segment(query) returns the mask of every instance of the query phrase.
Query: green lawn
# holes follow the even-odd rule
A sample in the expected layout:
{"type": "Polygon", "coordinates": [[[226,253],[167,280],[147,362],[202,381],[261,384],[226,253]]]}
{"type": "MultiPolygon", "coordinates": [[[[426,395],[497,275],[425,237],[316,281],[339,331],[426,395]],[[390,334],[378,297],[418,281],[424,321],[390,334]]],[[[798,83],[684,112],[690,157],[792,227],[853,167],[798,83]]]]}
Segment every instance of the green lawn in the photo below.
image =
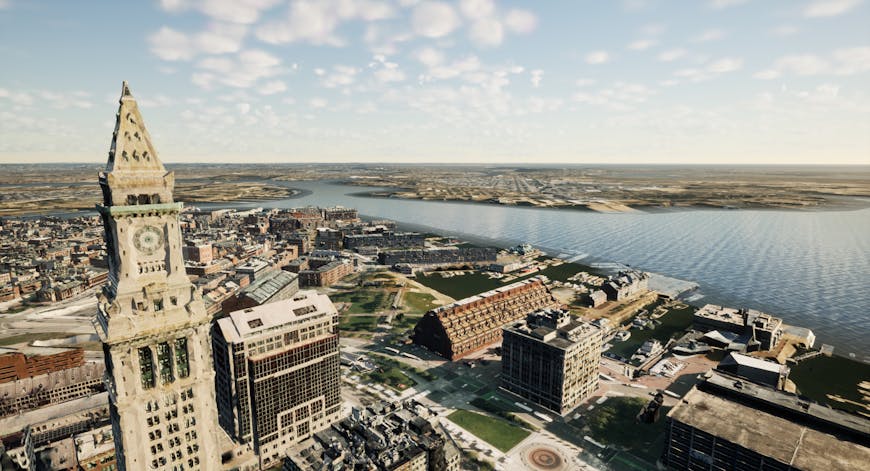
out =
{"type": "Polygon", "coordinates": [[[359,290],[344,292],[330,295],[330,299],[334,302],[346,302],[351,303],[351,307],[345,312],[353,314],[369,314],[385,310],[390,308],[389,304],[390,298],[389,293],[379,290],[361,289],[359,290]]]}
{"type": "Polygon", "coordinates": [[[448,416],[449,419],[461,427],[500,450],[504,452],[507,452],[528,436],[530,432],[520,427],[511,424],[504,420],[494,418],[481,414],[465,410],[457,410],[448,416]]]}
{"type": "Polygon", "coordinates": [[[0,338],[0,346],[11,345],[21,343],[28,343],[39,340],[47,340],[65,338],[76,334],[72,334],[68,332],[40,332],[38,333],[32,333],[15,335],[7,337],[0,338]]]}
{"type": "Polygon", "coordinates": [[[636,416],[643,406],[648,403],[648,399],[621,397],[612,397],[579,419],[571,422],[571,426],[580,427],[594,439],[605,444],[622,449],[653,464],[660,458],[665,446],[666,414],[670,408],[663,407],[660,411],[660,419],[654,424],[636,423],[636,416]]]}
{"type": "Polygon", "coordinates": [[[420,319],[421,319],[422,315],[411,315],[406,314],[394,317],[391,326],[391,331],[398,333],[402,333],[406,331],[414,328],[420,319]]]}
{"type": "Polygon", "coordinates": [[[408,312],[418,313],[422,314],[438,306],[434,304],[435,298],[431,294],[406,291],[402,297],[402,301],[405,307],[408,312]]]}
{"type": "Polygon", "coordinates": [[[352,316],[344,315],[339,318],[339,329],[349,331],[374,331],[376,328],[380,318],[379,316],[364,316],[356,315],[352,316]]]}
{"type": "Polygon", "coordinates": [[[380,355],[369,355],[369,358],[379,367],[374,371],[366,374],[367,377],[378,383],[384,384],[400,392],[418,383],[401,371],[413,368],[405,368],[405,365],[399,362],[380,355]]]}
{"type": "Polygon", "coordinates": [[[850,411],[863,410],[864,414],[870,412],[870,406],[859,392],[858,384],[863,381],[870,381],[870,365],[843,357],[837,356],[828,357],[821,355],[793,366],[789,377],[796,385],[801,394],[821,403],[830,405],[831,407],[850,411]],[[863,404],[863,407],[855,404],[831,400],[827,394],[839,396],[848,400],[863,404]]]}
{"type": "Polygon", "coordinates": [[[487,275],[478,272],[445,278],[438,271],[428,275],[420,275],[416,278],[418,282],[439,292],[456,299],[461,299],[473,296],[486,291],[494,289],[503,285],[499,280],[489,278],[487,275]]]}
{"type": "Polygon", "coordinates": [[[627,340],[623,342],[615,342],[608,352],[628,358],[648,339],[658,339],[663,345],[672,338],[677,336],[686,330],[691,326],[693,315],[696,309],[690,306],[680,309],[675,309],[670,311],[658,319],[661,325],[652,330],[646,329],[642,330],[636,329],[630,329],[631,337],[627,340]]]}

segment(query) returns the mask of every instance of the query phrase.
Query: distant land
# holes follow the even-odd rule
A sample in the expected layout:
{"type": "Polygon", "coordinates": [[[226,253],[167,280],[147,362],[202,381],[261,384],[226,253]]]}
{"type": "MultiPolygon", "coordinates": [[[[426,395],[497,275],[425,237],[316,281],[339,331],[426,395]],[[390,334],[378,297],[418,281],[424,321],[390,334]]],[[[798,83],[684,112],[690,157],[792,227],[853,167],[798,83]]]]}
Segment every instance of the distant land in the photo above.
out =
{"type": "MultiPolygon", "coordinates": [[[[329,180],[349,185],[383,188],[377,191],[366,189],[360,192],[366,196],[442,201],[462,201],[478,203],[616,212],[640,210],[708,208],[737,209],[856,209],[870,206],[870,166],[841,166],[607,165],[539,166],[352,164],[177,164],[169,168],[180,171],[176,195],[182,200],[193,203],[271,200],[295,196],[292,181],[329,180]]],[[[79,163],[75,164],[0,164],[0,215],[38,214],[48,212],[92,209],[99,195],[94,178],[102,165],[79,163]]]]}

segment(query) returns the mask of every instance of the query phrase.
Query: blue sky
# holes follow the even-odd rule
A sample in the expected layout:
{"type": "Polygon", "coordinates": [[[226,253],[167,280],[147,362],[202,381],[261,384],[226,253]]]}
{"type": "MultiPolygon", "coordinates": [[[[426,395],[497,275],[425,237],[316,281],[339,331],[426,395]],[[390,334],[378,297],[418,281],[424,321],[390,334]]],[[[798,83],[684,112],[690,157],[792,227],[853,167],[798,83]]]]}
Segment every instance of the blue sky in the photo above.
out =
{"type": "Polygon", "coordinates": [[[870,0],[704,0],[546,1],[282,0],[101,0],[79,1],[0,0],[0,162],[97,162],[105,160],[122,80],[128,80],[162,159],[168,162],[270,162],[697,163],[870,164],[870,0]]]}

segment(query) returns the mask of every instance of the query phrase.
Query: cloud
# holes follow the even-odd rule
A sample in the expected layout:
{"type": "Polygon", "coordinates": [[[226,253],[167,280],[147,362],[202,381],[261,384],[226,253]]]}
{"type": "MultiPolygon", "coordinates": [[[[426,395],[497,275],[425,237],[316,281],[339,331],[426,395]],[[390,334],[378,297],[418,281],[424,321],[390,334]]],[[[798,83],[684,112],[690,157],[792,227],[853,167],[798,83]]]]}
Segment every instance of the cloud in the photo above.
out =
{"type": "Polygon", "coordinates": [[[660,53],[657,57],[658,60],[664,62],[671,62],[683,57],[687,54],[687,50],[678,48],[679,49],[673,49],[660,53]]]}
{"type": "Polygon", "coordinates": [[[543,70],[539,69],[535,69],[530,72],[530,79],[531,83],[534,88],[539,88],[542,80],[543,74],[543,70]]]}
{"type": "Polygon", "coordinates": [[[186,34],[168,27],[163,27],[148,37],[151,52],[163,60],[172,61],[188,61],[200,54],[221,54],[238,52],[241,48],[243,39],[247,32],[247,27],[243,25],[212,22],[205,31],[195,34],[186,34]]]}
{"type": "MultiPolygon", "coordinates": [[[[736,71],[741,69],[743,65],[743,58],[725,57],[708,63],[705,67],[699,68],[686,68],[678,70],[673,75],[682,80],[694,83],[710,80],[720,75],[736,71]]],[[[669,86],[677,85],[678,81],[668,80],[663,82],[664,85],[669,86]]]]}
{"type": "Polygon", "coordinates": [[[226,22],[248,24],[256,23],[262,12],[279,4],[282,0],[160,0],[159,5],[163,10],[173,13],[177,13],[190,9],[194,9],[214,19],[226,22]]]}
{"type": "Polygon", "coordinates": [[[381,68],[375,71],[374,75],[377,80],[382,83],[396,82],[405,81],[405,74],[401,70],[397,68],[396,64],[390,63],[386,63],[387,67],[381,68]]]}
{"type": "Polygon", "coordinates": [[[495,13],[495,6],[493,0],[461,0],[459,3],[459,8],[463,15],[470,19],[475,20],[489,17],[495,13]]]}
{"type": "Polygon", "coordinates": [[[754,76],[760,79],[775,79],[787,74],[792,74],[801,76],[824,75],[837,75],[844,76],[857,74],[870,71],[870,46],[839,49],[832,52],[830,57],[826,58],[810,54],[784,56],[776,61],[770,68],[757,72],[754,76]]]}
{"type": "Polygon", "coordinates": [[[711,0],[709,4],[712,7],[716,9],[720,9],[734,6],[742,4],[747,2],[749,0],[711,0]]]}
{"type": "Polygon", "coordinates": [[[265,95],[270,95],[286,91],[287,87],[285,83],[279,80],[274,80],[276,81],[271,81],[264,84],[258,90],[260,94],[265,95]]]}
{"type": "Polygon", "coordinates": [[[259,50],[244,50],[231,59],[227,57],[212,57],[206,58],[197,63],[197,67],[201,72],[194,73],[191,79],[194,84],[202,88],[208,89],[213,88],[215,84],[219,84],[239,88],[249,88],[255,85],[260,79],[272,77],[281,73],[281,60],[265,51],[259,50]]]}
{"type": "Polygon", "coordinates": [[[810,18],[814,18],[838,16],[851,10],[855,7],[860,4],[862,0],[817,0],[808,5],[803,11],[803,16],[810,18]]]}
{"type": "Polygon", "coordinates": [[[602,50],[589,52],[585,57],[585,61],[590,64],[602,64],[608,62],[610,58],[609,53],[602,50]]]}
{"type": "Polygon", "coordinates": [[[470,37],[476,44],[484,46],[494,46],[502,43],[504,36],[504,30],[501,23],[497,20],[490,18],[484,18],[478,20],[473,23],[470,32],[470,37]]]}
{"type": "Polygon", "coordinates": [[[328,105],[328,101],[325,99],[319,97],[315,97],[310,99],[309,99],[308,103],[310,107],[316,109],[320,109],[324,108],[328,105]]]}
{"type": "Polygon", "coordinates": [[[707,42],[722,39],[725,35],[724,31],[720,29],[711,29],[703,32],[697,36],[693,38],[693,42],[707,42]]]}
{"type": "Polygon", "coordinates": [[[628,44],[627,48],[631,50],[635,50],[640,51],[648,49],[653,46],[658,42],[653,39],[639,39],[641,40],[636,40],[628,44]]]}
{"type": "Polygon", "coordinates": [[[507,12],[504,18],[504,23],[508,30],[515,33],[526,34],[534,31],[537,26],[537,17],[532,13],[526,10],[518,9],[512,9],[507,12]]]}
{"type": "Polygon", "coordinates": [[[616,111],[627,111],[636,108],[636,105],[646,102],[655,92],[646,85],[635,83],[623,82],[619,81],[610,86],[596,90],[584,91],[579,91],[573,94],[572,98],[575,102],[597,106],[601,106],[616,111]]]}
{"type": "Polygon", "coordinates": [[[782,25],[774,28],[770,31],[772,35],[783,37],[792,35],[798,32],[800,30],[796,27],[791,25],[782,25]]]}
{"type": "Polygon", "coordinates": [[[433,38],[437,38],[445,36],[454,31],[459,26],[460,21],[454,9],[448,4],[440,2],[427,1],[419,4],[415,7],[412,16],[412,26],[416,34],[426,37],[433,38]]]}
{"type": "Polygon", "coordinates": [[[442,64],[444,60],[444,55],[442,51],[430,47],[426,47],[416,52],[413,57],[422,64],[430,68],[442,64]]]}
{"type": "Polygon", "coordinates": [[[324,87],[329,88],[345,87],[354,83],[357,75],[360,71],[360,69],[354,67],[342,65],[336,65],[332,67],[332,72],[327,75],[322,71],[316,71],[317,74],[325,77],[321,82],[324,87]]]}
{"type": "Polygon", "coordinates": [[[727,73],[741,69],[743,64],[743,60],[739,58],[724,58],[710,63],[707,67],[708,71],[716,74],[727,73]]]}
{"type": "Polygon", "coordinates": [[[11,8],[12,3],[11,0],[0,0],[0,10],[8,9],[11,8]]]}
{"type": "Polygon", "coordinates": [[[346,42],[336,35],[336,29],[344,22],[355,20],[360,20],[368,22],[384,20],[393,17],[395,13],[394,8],[385,2],[370,0],[332,0],[312,1],[305,0],[293,2],[285,18],[265,23],[257,29],[256,36],[263,41],[272,44],[281,44],[299,41],[305,41],[314,44],[324,44],[336,46],[343,46],[346,42]]]}

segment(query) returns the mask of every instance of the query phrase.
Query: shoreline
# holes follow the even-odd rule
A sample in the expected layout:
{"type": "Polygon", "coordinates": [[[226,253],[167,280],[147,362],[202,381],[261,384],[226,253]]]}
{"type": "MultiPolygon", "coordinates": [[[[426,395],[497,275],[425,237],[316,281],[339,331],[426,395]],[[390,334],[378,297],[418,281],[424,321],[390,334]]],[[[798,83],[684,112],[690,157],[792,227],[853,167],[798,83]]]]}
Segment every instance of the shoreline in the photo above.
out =
{"type": "MultiPolygon", "coordinates": [[[[700,203],[681,205],[666,206],[653,204],[643,205],[628,205],[620,203],[591,203],[587,205],[564,205],[554,206],[527,204],[506,203],[484,200],[450,199],[433,199],[421,197],[413,197],[397,196],[395,192],[377,190],[348,193],[348,196],[364,198],[402,200],[428,202],[468,204],[490,206],[500,206],[524,209],[551,210],[560,211],[574,211],[603,214],[645,213],[649,214],[666,213],[686,211],[702,211],[706,210],[725,211],[778,211],[801,212],[846,211],[859,211],[870,207],[870,198],[862,196],[837,196],[836,201],[829,204],[812,206],[745,206],[741,207],[716,205],[700,203]],[[603,209],[597,209],[600,205],[603,209]]],[[[336,181],[340,185],[352,187],[357,185],[336,181]]]]}

